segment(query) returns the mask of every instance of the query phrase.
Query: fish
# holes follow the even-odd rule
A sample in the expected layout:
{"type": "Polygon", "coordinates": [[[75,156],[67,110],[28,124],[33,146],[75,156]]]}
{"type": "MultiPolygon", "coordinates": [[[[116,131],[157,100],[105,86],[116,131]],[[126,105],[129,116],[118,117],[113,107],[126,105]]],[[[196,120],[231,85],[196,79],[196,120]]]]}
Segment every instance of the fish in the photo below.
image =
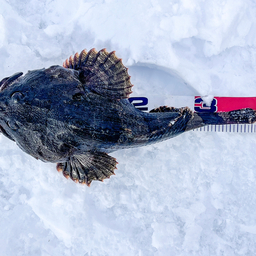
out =
{"type": "Polygon", "coordinates": [[[256,120],[255,111],[250,108],[220,113],[195,113],[187,107],[179,108],[161,106],[148,112],[139,111],[127,100],[132,92],[132,86],[128,70],[114,52],[109,52],[105,49],[98,51],[92,48],[89,52],[85,50],[68,58],[62,65],[54,65],[48,68],[29,71],[24,75],[21,71],[0,81],[0,130],[3,135],[16,143],[19,148],[34,158],[47,162],[56,163],[57,170],[62,173],[66,178],[70,178],[77,183],[90,185],[93,180],[101,181],[115,174],[117,160],[109,154],[117,150],[144,146],[169,139],[193,129],[211,124],[252,123],[256,120]]]}

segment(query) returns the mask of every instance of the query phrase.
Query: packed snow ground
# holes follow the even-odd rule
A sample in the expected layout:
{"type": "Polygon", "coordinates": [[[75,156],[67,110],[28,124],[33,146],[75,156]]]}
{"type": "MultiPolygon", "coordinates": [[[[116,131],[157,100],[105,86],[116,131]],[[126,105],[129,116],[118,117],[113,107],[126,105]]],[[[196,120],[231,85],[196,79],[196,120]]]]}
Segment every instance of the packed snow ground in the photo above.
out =
{"type": "MultiPolygon", "coordinates": [[[[168,141],[142,148],[119,151],[112,154],[119,162],[116,176],[102,183],[94,181],[90,188],[78,185],[57,173],[54,164],[40,162],[25,154],[10,140],[0,136],[0,255],[43,255],[109,256],[116,255],[153,256],[224,255],[256,255],[256,187],[255,134],[189,132],[168,141]]],[[[116,50],[117,56],[122,57],[124,64],[130,67],[135,94],[151,97],[155,95],[183,95],[256,96],[256,3],[252,0],[131,0],[127,1],[109,0],[79,0],[75,1],[61,0],[0,0],[0,79],[15,73],[60,64],[72,54],[85,48],[116,50]]]]}

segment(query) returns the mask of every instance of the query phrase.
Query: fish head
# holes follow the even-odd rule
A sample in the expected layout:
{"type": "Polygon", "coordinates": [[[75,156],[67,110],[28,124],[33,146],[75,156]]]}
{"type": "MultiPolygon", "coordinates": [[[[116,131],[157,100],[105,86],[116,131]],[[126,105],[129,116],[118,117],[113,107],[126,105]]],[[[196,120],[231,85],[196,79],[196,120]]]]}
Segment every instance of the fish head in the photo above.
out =
{"type": "Polygon", "coordinates": [[[21,72],[15,74],[9,77],[3,79],[0,83],[0,130],[10,138],[10,137],[15,140],[15,136],[18,137],[17,132],[21,126],[23,134],[32,130],[40,124],[44,125],[46,122],[47,114],[50,110],[52,106],[59,104],[61,98],[63,100],[68,99],[79,87],[81,90],[81,84],[79,80],[79,73],[73,69],[69,69],[58,66],[52,66],[48,68],[30,71],[25,75],[21,72]]]}

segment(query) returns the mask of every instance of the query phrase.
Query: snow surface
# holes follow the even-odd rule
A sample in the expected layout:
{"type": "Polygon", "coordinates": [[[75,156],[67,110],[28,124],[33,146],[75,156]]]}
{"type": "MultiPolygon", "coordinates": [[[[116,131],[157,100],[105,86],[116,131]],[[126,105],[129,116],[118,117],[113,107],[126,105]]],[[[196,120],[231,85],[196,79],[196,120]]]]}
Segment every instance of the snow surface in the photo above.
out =
{"type": "MultiPolygon", "coordinates": [[[[116,175],[103,183],[94,181],[90,189],[63,178],[56,170],[54,164],[40,162],[25,154],[10,140],[0,135],[0,255],[43,255],[109,256],[114,255],[154,256],[223,255],[256,255],[256,187],[255,134],[189,132],[171,140],[146,147],[119,151],[112,154],[119,162],[116,175]]],[[[93,0],[23,0],[0,0],[0,79],[15,73],[60,64],[72,54],[85,48],[115,50],[117,54],[130,69],[135,94],[150,96],[181,95],[256,96],[256,4],[254,0],[93,0]]]]}

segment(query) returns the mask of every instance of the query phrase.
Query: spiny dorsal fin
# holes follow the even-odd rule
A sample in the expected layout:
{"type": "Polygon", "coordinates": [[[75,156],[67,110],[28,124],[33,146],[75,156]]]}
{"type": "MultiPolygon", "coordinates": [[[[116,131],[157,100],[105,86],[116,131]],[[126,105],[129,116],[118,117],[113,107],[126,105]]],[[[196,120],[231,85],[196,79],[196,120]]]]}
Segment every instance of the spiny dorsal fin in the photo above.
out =
{"type": "Polygon", "coordinates": [[[132,91],[131,92],[132,85],[130,81],[130,77],[127,71],[129,69],[124,66],[121,59],[117,58],[114,51],[109,53],[104,48],[98,52],[93,48],[88,53],[84,49],[80,54],[76,53],[73,58],[73,55],[63,63],[63,67],[68,68],[74,69],[80,71],[80,81],[91,90],[103,96],[115,99],[119,99],[128,98],[132,91]]]}
{"type": "Polygon", "coordinates": [[[72,156],[68,162],[62,163],[57,163],[57,170],[62,171],[64,176],[67,178],[71,178],[73,181],[88,185],[89,186],[92,181],[95,180],[103,181],[105,179],[110,177],[110,176],[115,174],[114,171],[116,168],[116,163],[117,165],[116,159],[106,153],[98,151],[90,151],[84,154],[76,155],[72,156]]]}

